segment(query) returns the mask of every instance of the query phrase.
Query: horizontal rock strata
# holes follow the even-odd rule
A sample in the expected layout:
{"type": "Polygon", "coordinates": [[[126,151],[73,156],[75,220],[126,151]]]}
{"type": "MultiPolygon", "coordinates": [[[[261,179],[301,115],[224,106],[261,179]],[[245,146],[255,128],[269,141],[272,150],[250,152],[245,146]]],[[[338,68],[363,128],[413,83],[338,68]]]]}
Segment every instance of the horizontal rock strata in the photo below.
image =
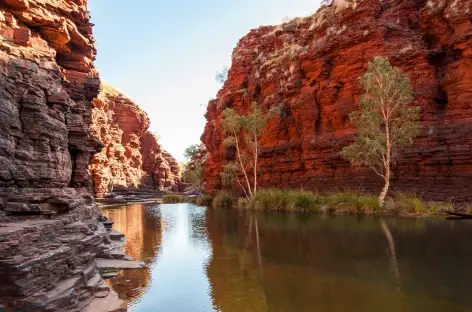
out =
{"type": "Polygon", "coordinates": [[[156,136],[149,131],[149,119],[146,113],[134,102],[121,92],[107,84],[103,83],[98,98],[93,100],[93,104],[91,132],[104,146],[103,150],[92,158],[89,168],[93,178],[94,189],[96,196],[102,197],[114,192],[128,192],[143,190],[151,191],[169,189],[174,188],[178,181],[179,168],[175,159],[160,146],[156,136]]]}
{"type": "Polygon", "coordinates": [[[281,115],[271,120],[262,139],[262,153],[260,161],[260,186],[303,188],[326,190],[349,189],[379,192],[383,181],[367,168],[353,168],[340,155],[340,151],[355,138],[356,133],[349,121],[349,113],[357,109],[362,91],[356,79],[366,71],[368,62],[375,56],[387,56],[392,64],[404,70],[410,77],[416,99],[414,104],[421,107],[421,133],[412,145],[396,154],[392,181],[394,190],[415,191],[429,199],[472,200],[472,105],[470,100],[472,96],[472,2],[468,0],[421,0],[417,1],[391,0],[387,1],[369,0],[335,0],[332,5],[322,7],[312,16],[293,20],[278,26],[263,27],[253,30],[239,42],[233,53],[229,77],[215,100],[208,103],[207,122],[202,140],[211,154],[205,165],[206,190],[212,192],[221,187],[220,172],[223,164],[234,157],[234,152],[222,145],[223,139],[221,125],[222,111],[230,106],[240,113],[247,112],[252,102],[257,102],[264,110],[281,105],[281,115]]]}
{"type": "MultiPolygon", "coordinates": [[[[104,283],[95,266],[94,258],[106,249],[106,230],[97,220],[98,211],[91,194],[91,179],[87,169],[91,155],[100,150],[102,144],[90,134],[92,106],[91,102],[98,94],[100,81],[93,63],[95,55],[95,46],[85,0],[0,0],[0,303],[8,311],[78,311],[84,308],[96,297],[107,297],[111,294],[108,286],[104,283]]],[[[122,303],[111,296],[119,307],[122,303]]]]}

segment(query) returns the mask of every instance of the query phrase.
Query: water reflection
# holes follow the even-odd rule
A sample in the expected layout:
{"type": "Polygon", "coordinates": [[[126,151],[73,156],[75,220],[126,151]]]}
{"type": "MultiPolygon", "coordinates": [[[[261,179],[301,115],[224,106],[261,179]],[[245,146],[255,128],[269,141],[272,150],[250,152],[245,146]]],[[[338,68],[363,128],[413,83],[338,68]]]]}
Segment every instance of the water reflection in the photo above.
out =
{"type": "Polygon", "coordinates": [[[120,297],[131,305],[139,301],[141,297],[147,290],[150,283],[151,273],[149,266],[156,262],[162,241],[161,218],[159,214],[152,210],[146,209],[142,204],[135,204],[123,208],[115,209],[109,208],[102,209],[102,213],[114,222],[113,228],[125,234],[127,238],[125,249],[126,254],[137,260],[145,262],[148,267],[144,269],[128,271],[124,271],[117,277],[109,281],[111,285],[120,295],[120,297]]]}
{"type": "Polygon", "coordinates": [[[469,268],[472,252],[468,239],[472,233],[472,224],[468,222],[451,223],[440,220],[381,219],[371,218],[335,217],[301,214],[262,214],[256,215],[224,210],[209,210],[208,229],[213,248],[213,256],[207,269],[212,289],[214,306],[221,311],[424,311],[471,311],[472,300],[469,294],[471,288],[472,272],[469,268]]]}
{"type": "Polygon", "coordinates": [[[115,223],[115,228],[121,230],[129,237],[125,250],[135,258],[151,264],[148,270],[127,272],[111,282],[120,295],[131,303],[130,311],[283,311],[370,312],[424,311],[459,312],[472,311],[472,298],[469,294],[471,288],[472,272],[469,268],[472,257],[472,246],[468,243],[472,233],[472,222],[465,221],[423,220],[339,216],[335,217],[312,214],[266,214],[235,210],[216,210],[187,205],[164,205],[147,207],[137,205],[122,209],[104,211],[115,223]]]}
{"type": "Polygon", "coordinates": [[[120,297],[128,302],[129,311],[213,311],[210,295],[209,283],[205,273],[205,267],[211,255],[211,248],[206,233],[205,208],[184,204],[182,205],[166,205],[148,206],[138,205],[126,207],[119,209],[104,209],[102,213],[115,222],[114,228],[123,232],[128,238],[125,249],[128,254],[137,260],[142,260],[148,264],[148,269],[135,271],[125,271],[118,277],[110,281],[111,285],[118,293],[120,297]]]}

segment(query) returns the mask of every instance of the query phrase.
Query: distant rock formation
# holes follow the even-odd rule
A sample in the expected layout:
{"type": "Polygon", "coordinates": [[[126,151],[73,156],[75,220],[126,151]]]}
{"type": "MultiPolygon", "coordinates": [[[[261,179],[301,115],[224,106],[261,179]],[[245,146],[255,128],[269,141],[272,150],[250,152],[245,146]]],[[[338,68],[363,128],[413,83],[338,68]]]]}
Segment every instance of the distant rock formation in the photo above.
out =
{"type": "Polygon", "coordinates": [[[230,106],[240,113],[246,113],[255,101],[265,110],[278,105],[282,107],[280,115],[269,122],[262,140],[262,153],[260,159],[260,186],[314,189],[325,191],[346,188],[378,193],[383,181],[367,168],[354,168],[340,156],[340,150],[354,140],[356,133],[349,121],[349,113],[357,109],[361,90],[357,78],[366,72],[368,62],[375,56],[387,56],[392,64],[404,70],[410,77],[416,99],[414,104],[421,107],[422,132],[412,146],[405,148],[396,158],[393,170],[393,190],[417,191],[428,199],[472,200],[472,104],[472,2],[468,0],[422,0],[416,1],[392,0],[388,1],[368,0],[334,0],[331,5],[322,7],[312,16],[296,19],[278,26],[266,26],[253,30],[239,42],[233,53],[228,79],[216,98],[209,103],[206,116],[207,122],[202,140],[211,155],[205,165],[206,190],[212,192],[221,187],[220,172],[224,163],[235,155],[221,143],[223,139],[221,125],[222,111],[230,106]]]}
{"type": "Polygon", "coordinates": [[[8,311],[79,311],[103,297],[119,311],[124,311],[117,297],[102,280],[94,262],[95,257],[102,254],[109,244],[104,226],[97,220],[99,213],[92,196],[90,176],[87,169],[91,155],[101,149],[101,143],[90,134],[92,99],[98,95],[100,80],[93,63],[96,51],[85,0],[0,0],[0,305],[8,311]]]}
{"type": "Polygon", "coordinates": [[[134,102],[121,92],[106,83],[102,83],[100,94],[93,102],[91,133],[102,142],[104,146],[103,150],[92,158],[89,168],[93,178],[94,189],[96,196],[101,197],[116,191],[149,190],[149,191],[169,189],[174,188],[178,180],[179,169],[176,160],[159,145],[157,137],[148,131],[150,122],[146,113],[134,102]]]}

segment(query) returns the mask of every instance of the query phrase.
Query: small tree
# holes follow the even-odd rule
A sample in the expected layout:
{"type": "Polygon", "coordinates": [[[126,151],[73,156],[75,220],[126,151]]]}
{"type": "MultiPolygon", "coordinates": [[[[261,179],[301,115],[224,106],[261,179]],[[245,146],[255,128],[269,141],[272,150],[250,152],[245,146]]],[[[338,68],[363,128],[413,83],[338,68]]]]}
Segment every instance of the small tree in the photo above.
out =
{"type": "Polygon", "coordinates": [[[217,72],[216,77],[215,75],[215,80],[219,83],[224,84],[228,77],[228,74],[229,70],[227,66],[224,66],[221,71],[217,72]]]}
{"type": "Polygon", "coordinates": [[[185,149],[184,153],[184,157],[189,160],[193,160],[191,159],[199,152],[202,147],[202,144],[194,144],[185,149]]]}
{"type": "Polygon", "coordinates": [[[194,187],[198,189],[202,189],[203,181],[203,168],[201,163],[197,162],[198,163],[191,163],[193,164],[188,163],[184,164],[182,170],[182,180],[187,183],[189,183],[194,187]]]}
{"type": "Polygon", "coordinates": [[[258,165],[260,150],[260,145],[259,141],[265,129],[268,120],[276,109],[271,110],[264,114],[257,103],[253,103],[250,113],[246,115],[238,115],[232,108],[226,108],[223,112],[222,126],[226,137],[223,143],[226,146],[234,146],[236,153],[236,160],[225,165],[221,174],[224,185],[232,185],[235,181],[241,187],[246,197],[250,199],[256,194],[258,185],[258,165]],[[244,179],[243,183],[239,182],[238,173],[242,174],[244,179]],[[252,170],[252,177],[250,177],[250,170],[252,170]]]}
{"type": "Polygon", "coordinates": [[[373,169],[375,173],[384,178],[385,184],[379,198],[379,203],[383,206],[390,184],[392,152],[400,148],[412,143],[413,138],[419,134],[419,107],[409,105],[413,100],[413,95],[408,77],[399,68],[393,68],[385,57],[376,57],[369,64],[367,72],[359,78],[365,92],[360,101],[361,110],[350,114],[351,123],[357,128],[358,134],[355,143],[343,149],[342,155],[354,165],[366,165],[373,169]]]}
{"type": "Polygon", "coordinates": [[[203,164],[207,157],[207,153],[206,149],[204,145],[200,143],[201,144],[194,144],[185,149],[184,155],[187,160],[186,162],[182,164],[182,180],[185,182],[190,183],[196,188],[201,189],[204,181],[203,176],[203,164]]]}

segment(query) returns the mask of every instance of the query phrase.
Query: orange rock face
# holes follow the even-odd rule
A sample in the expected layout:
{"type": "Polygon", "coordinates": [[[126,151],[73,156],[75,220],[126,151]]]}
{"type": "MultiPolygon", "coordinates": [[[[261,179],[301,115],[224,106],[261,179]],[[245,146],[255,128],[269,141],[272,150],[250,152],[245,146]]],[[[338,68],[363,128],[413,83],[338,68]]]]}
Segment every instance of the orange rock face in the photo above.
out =
{"type": "Polygon", "coordinates": [[[92,158],[89,168],[93,178],[94,189],[96,196],[100,197],[108,194],[114,190],[129,190],[146,189],[151,190],[168,189],[174,187],[178,180],[178,167],[174,158],[160,147],[155,136],[148,132],[149,120],[147,114],[125,95],[107,84],[102,84],[100,95],[93,100],[94,108],[92,112],[92,134],[103,143],[104,149],[92,158]]]}
{"type": "Polygon", "coordinates": [[[332,5],[323,7],[310,17],[296,19],[275,27],[263,27],[253,30],[239,42],[233,53],[229,77],[215,100],[208,103],[207,122],[202,140],[211,154],[205,165],[206,190],[212,192],[221,187],[219,173],[223,164],[231,158],[232,153],[222,145],[221,119],[224,108],[231,107],[244,114],[254,101],[266,110],[277,105],[282,105],[281,115],[270,121],[262,140],[262,153],[260,163],[260,182],[262,186],[268,186],[330,190],[346,188],[379,193],[383,181],[367,168],[353,168],[339,155],[342,148],[354,140],[356,132],[349,123],[349,113],[358,108],[358,101],[362,91],[356,79],[366,71],[368,62],[375,56],[387,56],[392,64],[408,73],[415,92],[415,104],[421,107],[422,132],[413,144],[395,155],[393,190],[415,191],[430,199],[472,200],[472,103],[472,2],[467,0],[419,1],[336,0],[332,5]]]}
{"type": "Polygon", "coordinates": [[[162,147],[158,142],[157,138],[152,132],[147,132],[140,138],[141,144],[141,151],[143,158],[143,169],[145,173],[143,180],[143,185],[157,189],[172,189],[179,183],[179,166],[176,160],[165,150],[162,147]]]}

